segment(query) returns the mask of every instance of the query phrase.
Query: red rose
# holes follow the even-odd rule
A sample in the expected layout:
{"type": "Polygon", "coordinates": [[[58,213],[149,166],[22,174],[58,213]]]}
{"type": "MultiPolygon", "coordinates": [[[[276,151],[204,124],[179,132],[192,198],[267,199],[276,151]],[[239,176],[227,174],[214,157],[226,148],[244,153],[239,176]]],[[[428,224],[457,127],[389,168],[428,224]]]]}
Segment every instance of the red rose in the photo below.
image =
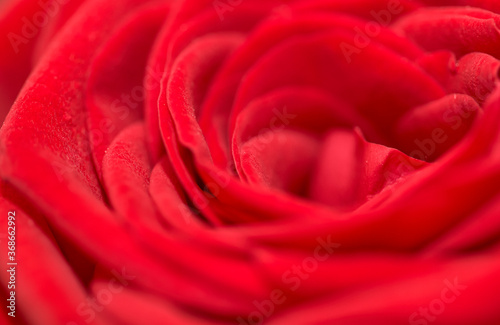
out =
{"type": "Polygon", "coordinates": [[[500,188],[500,91],[498,87],[500,48],[500,2],[493,0],[354,0],[251,0],[107,1],[91,0],[16,0],[1,4],[0,117],[6,116],[0,131],[1,221],[2,266],[1,289],[4,305],[0,318],[6,324],[329,324],[500,325],[498,302],[500,287],[500,188]]]}

